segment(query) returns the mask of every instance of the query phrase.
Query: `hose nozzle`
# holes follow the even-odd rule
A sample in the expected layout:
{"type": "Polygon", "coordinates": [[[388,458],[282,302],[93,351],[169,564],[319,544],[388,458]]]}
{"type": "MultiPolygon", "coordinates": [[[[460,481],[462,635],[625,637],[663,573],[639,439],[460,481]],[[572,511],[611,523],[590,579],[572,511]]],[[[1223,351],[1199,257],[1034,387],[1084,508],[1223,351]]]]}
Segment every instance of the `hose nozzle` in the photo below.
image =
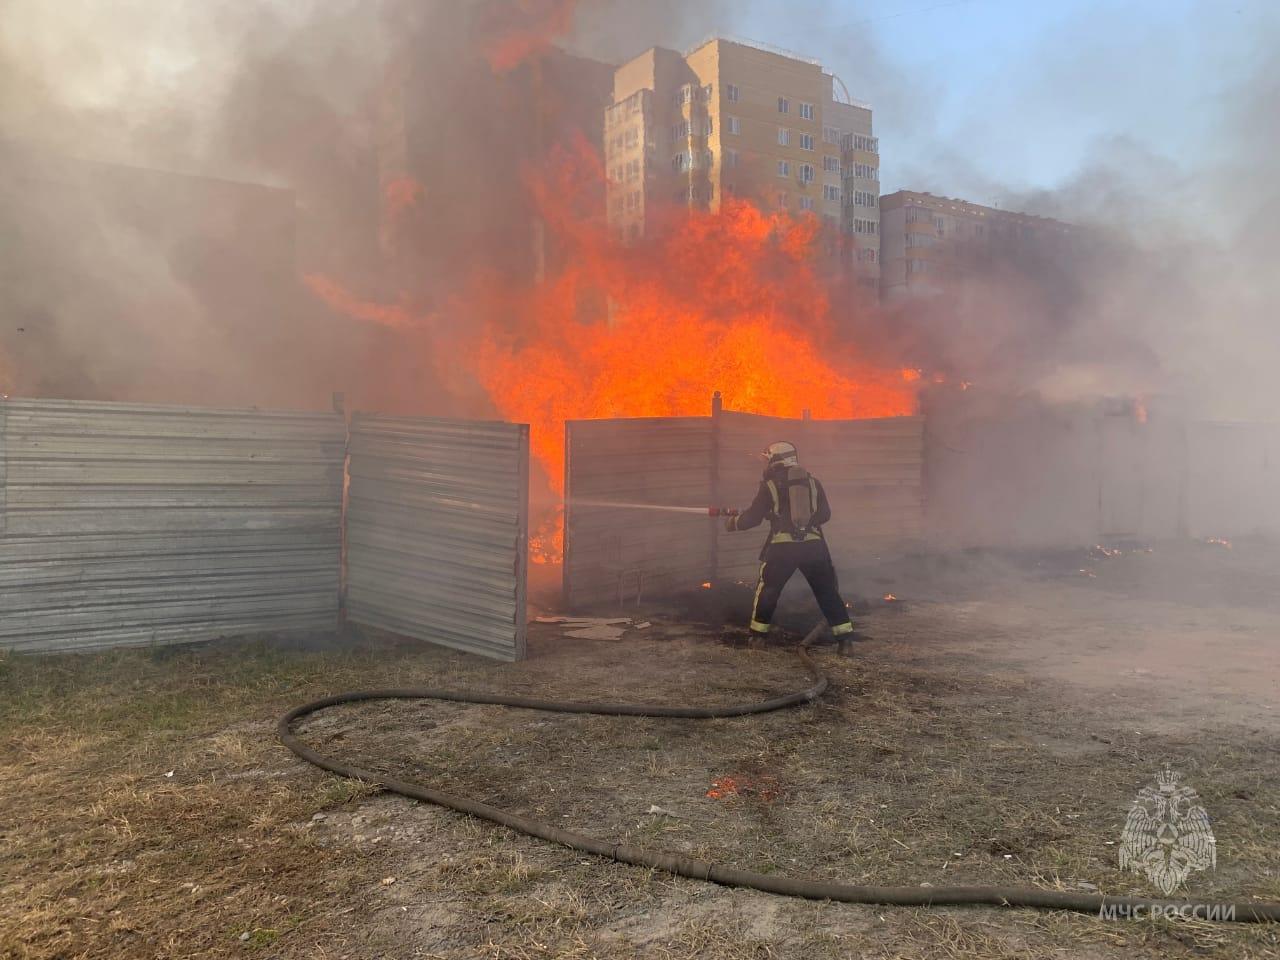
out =
{"type": "Polygon", "coordinates": [[[728,517],[737,516],[741,513],[739,509],[731,507],[708,507],[708,515],[712,517],[728,517]]]}

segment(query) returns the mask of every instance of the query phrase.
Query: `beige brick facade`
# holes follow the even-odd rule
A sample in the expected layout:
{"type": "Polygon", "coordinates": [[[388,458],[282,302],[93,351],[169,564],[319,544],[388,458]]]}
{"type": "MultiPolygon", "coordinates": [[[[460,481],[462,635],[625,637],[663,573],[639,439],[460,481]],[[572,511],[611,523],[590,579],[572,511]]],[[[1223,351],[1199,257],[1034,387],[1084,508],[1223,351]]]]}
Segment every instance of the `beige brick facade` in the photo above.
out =
{"type": "Polygon", "coordinates": [[[841,258],[869,285],[877,285],[879,276],[878,147],[873,135],[871,109],[835,96],[837,82],[818,62],[746,42],[715,38],[684,54],[653,47],[614,71],[614,102],[606,110],[605,141],[609,222],[628,239],[644,233],[647,212],[669,203],[714,211],[727,193],[747,197],[767,210],[784,209],[796,215],[811,213],[823,222],[825,251],[841,258]]]}
{"type": "Polygon", "coordinates": [[[881,293],[886,300],[909,295],[938,293],[960,281],[1001,265],[1064,255],[1085,238],[1083,229],[1061,221],[986,206],[924,192],[901,191],[885,196],[881,202],[881,293]]]}

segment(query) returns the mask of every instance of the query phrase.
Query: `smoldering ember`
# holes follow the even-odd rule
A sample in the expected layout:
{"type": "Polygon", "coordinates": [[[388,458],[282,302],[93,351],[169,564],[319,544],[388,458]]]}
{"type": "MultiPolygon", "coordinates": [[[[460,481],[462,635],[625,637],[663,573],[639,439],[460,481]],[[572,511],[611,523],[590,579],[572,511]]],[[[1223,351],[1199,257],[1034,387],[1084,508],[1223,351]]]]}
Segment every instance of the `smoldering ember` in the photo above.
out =
{"type": "Polygon", "coordinates": [[[1243,958],[1280,957],[1280,697],[1280,181],[1280,12],[1273,3],[758,0],[245,0],[237,4],[12,0],[0,6],[0,957],[22,960],[149,958],[1243,958]]]}

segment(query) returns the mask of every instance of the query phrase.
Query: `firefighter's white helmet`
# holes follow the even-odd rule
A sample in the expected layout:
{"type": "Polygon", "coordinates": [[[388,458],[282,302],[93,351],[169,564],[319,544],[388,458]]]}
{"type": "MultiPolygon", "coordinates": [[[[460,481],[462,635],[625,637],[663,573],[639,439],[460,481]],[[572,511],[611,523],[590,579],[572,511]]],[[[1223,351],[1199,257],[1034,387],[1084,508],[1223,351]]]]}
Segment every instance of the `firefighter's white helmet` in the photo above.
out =
{"type": "Polygon", "coordinates": [[[798,466],[798,456],[796,448],[791,442],[779,441],[770,444],[764,452],[764,456],[767,460],[769,467],[780,466],[789,467],[798,466]]]}

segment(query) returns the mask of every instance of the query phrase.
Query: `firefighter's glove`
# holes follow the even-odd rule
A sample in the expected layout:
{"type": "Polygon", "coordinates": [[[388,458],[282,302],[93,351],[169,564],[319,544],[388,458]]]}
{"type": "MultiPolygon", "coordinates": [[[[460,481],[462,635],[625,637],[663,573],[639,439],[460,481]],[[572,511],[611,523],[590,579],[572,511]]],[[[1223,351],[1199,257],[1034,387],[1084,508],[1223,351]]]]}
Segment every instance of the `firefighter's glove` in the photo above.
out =
{"type": "Polygon", "coordinates": [[[738,516],[730,516],[726,518],[724,526],[727,532],[735,532],[738,528],[737,524],[738,520],[738,516]]]}

